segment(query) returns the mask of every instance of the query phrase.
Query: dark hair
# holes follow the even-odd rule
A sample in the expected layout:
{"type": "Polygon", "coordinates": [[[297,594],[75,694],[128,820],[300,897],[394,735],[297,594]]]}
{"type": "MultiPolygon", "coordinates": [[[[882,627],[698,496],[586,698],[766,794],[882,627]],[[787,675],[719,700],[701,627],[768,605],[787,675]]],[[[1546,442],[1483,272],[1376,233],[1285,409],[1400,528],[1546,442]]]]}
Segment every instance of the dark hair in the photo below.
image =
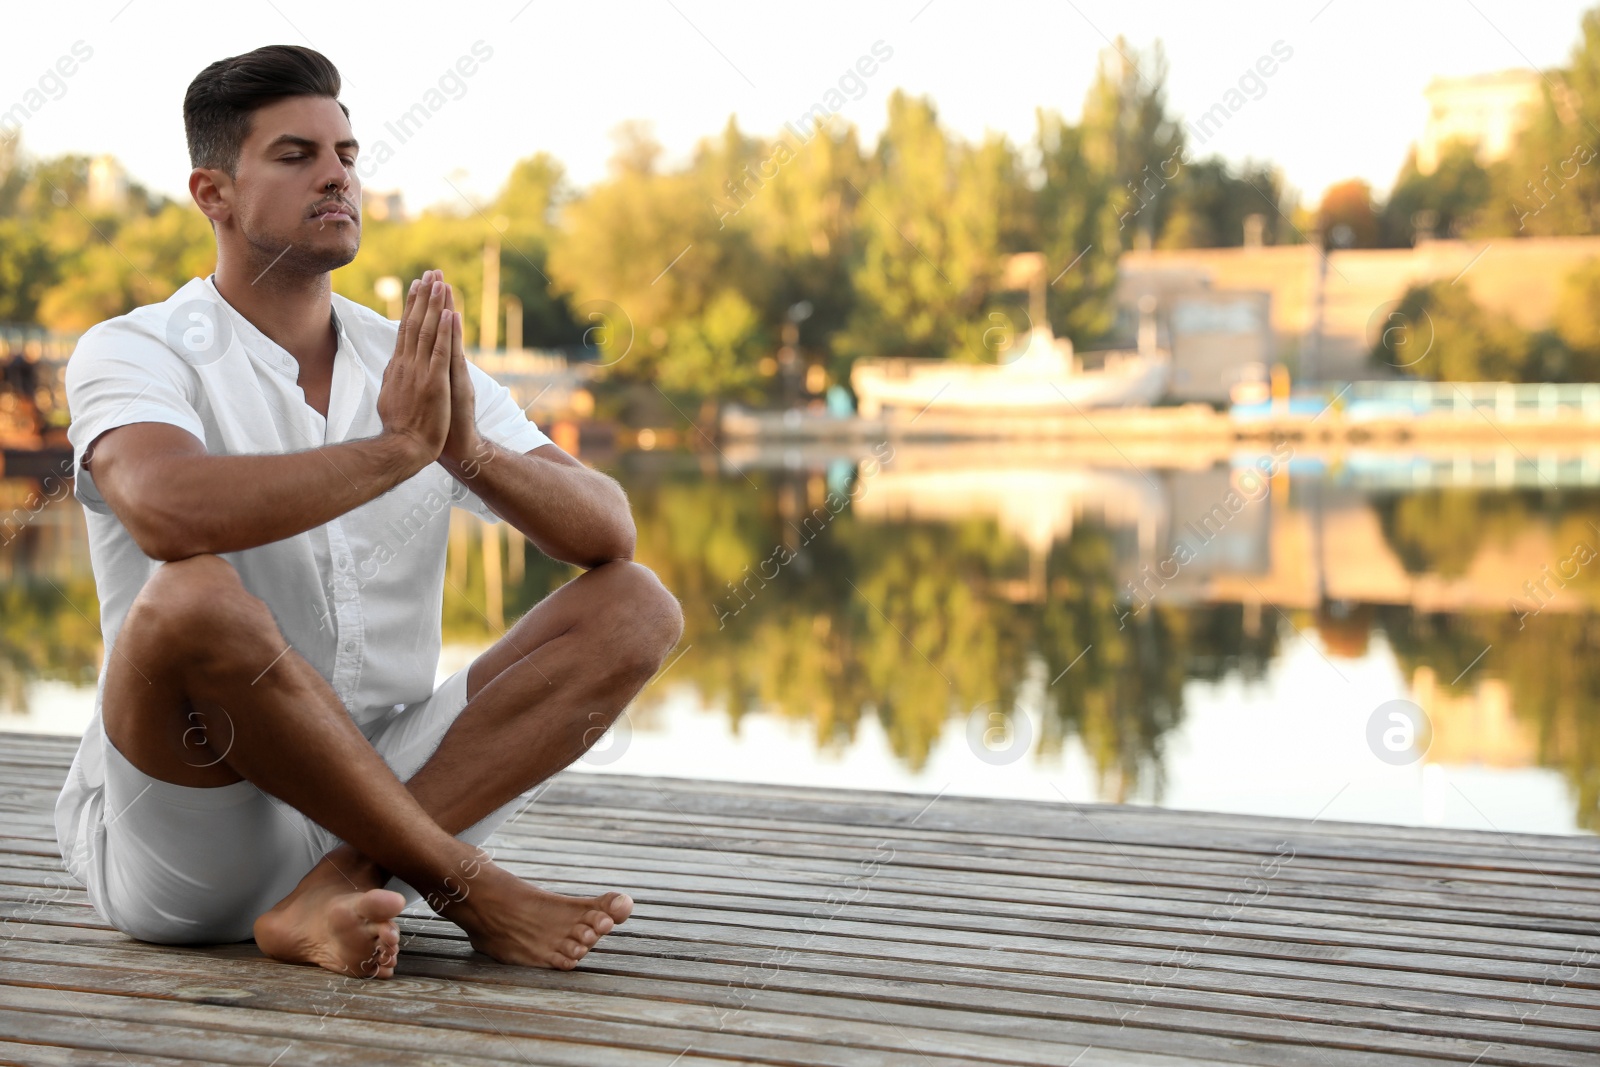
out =
{"type": "MultiPolygon", "coordinates": [[[[249,133],[252,111],[275,101],[294,96],[326,96],[337,100],[342,78],[330,60],[310,48],[292,45],[271,45],[211,63],[193,79],[186,91],[183,108],[186,137],[192,166],[220,169],[235,177],[242,146],[249,133]]],[[[341,102],[340,106],[348,119],[349,109],[341,102]]]]}

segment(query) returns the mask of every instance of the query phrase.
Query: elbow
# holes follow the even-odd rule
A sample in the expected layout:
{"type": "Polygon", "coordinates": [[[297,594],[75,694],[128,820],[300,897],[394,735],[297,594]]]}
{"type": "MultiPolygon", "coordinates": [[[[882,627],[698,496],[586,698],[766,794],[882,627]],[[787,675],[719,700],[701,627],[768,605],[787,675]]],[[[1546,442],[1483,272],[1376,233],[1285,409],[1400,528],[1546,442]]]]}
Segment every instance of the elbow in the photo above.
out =
{"type": "Polygon", "coordinates": [[[191,523],[186,523],[147,507],[133,514],[119,516],[135,543],[143,553],[152,559],[167,562],[188,558],[209,550],[191,523]]]}
{"type": "Polygon", "coordinates": [[[597,539],[590,552],[584,553],[587,558],[575,559],[567,561],[588,570],[614,562],[625,562],[632,561],[636,547],[636,530],[630,518],[609,531],[609,536],[601,539],[597,539]]]}
{"type": "Polygon", "coordinates": [[[196,544],[193,538],[185,536],[181,530],[172,528],[160,529],[129,530],[135,542],[145,555],[160,562],[170,562],[187,558],[201,553],[203,549],[196,544]]]}
{"type": "Polygon", "coordinates": [[[625,532],[619,532],[615,539],[602,547],[596,558],[581,564],[587,569],[615,562],[632,562],[636,546],[636,540],[631,523],[625,532]]]}

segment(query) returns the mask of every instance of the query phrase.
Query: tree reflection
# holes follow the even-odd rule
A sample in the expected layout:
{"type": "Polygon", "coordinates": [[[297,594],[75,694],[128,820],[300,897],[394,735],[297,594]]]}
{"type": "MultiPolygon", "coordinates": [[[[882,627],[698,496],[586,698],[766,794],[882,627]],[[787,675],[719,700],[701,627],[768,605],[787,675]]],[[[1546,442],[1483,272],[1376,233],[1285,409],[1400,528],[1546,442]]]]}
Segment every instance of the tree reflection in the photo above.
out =
{"type": "MultiPolygon", "coordinates": [[[[1045,716],[1040,752],[1053,755],[1070,736],[1080,738],[1106,797],[1122,800],[1139,791],[1161,792],[1161,740],[1182,718],[1182,686],[1190,678],[1217,678],[1236,668],[1258,678],[1276,645],[1272,627],[1248,629],[1240,605],[1184,609],[1159,603],[1125,622],[1118,608],[1116,536],[1088,521],[1050,549],[1039,573],[1022,543],[1002,533],[993,517],[975,515],[958,521],[862,521],[846,506],[824,524],[802,522],[819,494],[806,476],[768,475],[758,484],[681,475],[629,482],[639,532],[640,555],[683,600],[687,620],[684,644],[693,648],[672,669],[735,720],[758,709],[810,724],[818,746],[839,751],[854,741],[863,716],[876,716],[894,753],[912,770],[923,768],[936,742],[964,743],[965,717],[978,707],[1014,710],[1032,685],[1043,693],[1045,716]]],[[[835,489],[841,498],[858,486],[835,489]]]]}
{"type": "Polygon", "coordinates": [[[98,624],[98,603],[92,576],[82,576],[51,580],[41,575],[0,581],[0,708],[23,714],[28,713],[27,686],[37,680],[63,681],[94,686],[103,649],[98,624]]]}
{"type": "MultiPolygon", "coordinates": [[[[639,528],[639,560],[654,569],[685,605],[687,653],[640,700],[650,706],[683,681],[738,724],[754,711],[804,724],[820,748],[838,753],[857,743],[870,716],[899,760],[913,772],[927,766],[937,747],[966,745],[968,717],[976,710],[1023,711],[1040,724],[1037,754],[1048,759],[1080,743],[1103,798],[1117,800],[1161,798],[1165,739],[1184,721],[1184,687],[1194,681],[1261,680],[1278,654],[1279,614],[1270,605],[1190,603],[1177,583],[1131,615],[1121,601],[1133,563],[1128,532],[1083,515],[1069,533],[1027,542],[987,512],[916,518],[849,504],[850,495],[874,491],[861,474],[782,471],[716,474],[694,460],[656,456],[615,471],[629,490],[639,528]]],[[[1455,612],[1418,611],[1403,587],[1389,604],[1331,601],[1305,613],[1331,654],[1360,657],[1376,630],[1385,634],[1408,681],[1430,669],[1447,704],[1470,703],[1482,678],[1508,687],[1506,718],[1528,735],[1514,752],[1475,748],[1486,759],[1534,760],[1566,777],[1585,829],[1600,831],[1600,662],[1591,653],[1600,634],[1600,559],[1579,548],[1600,548],[1600,492],[1592,490],[1429,490],[1372,499],[1385,540],[1364,555],[1395,554],[1429,597],[1455,597],[1455,612]]],[[[52,678],[92,686],[102,656],[97,606],[75,503],[54,503],[0,547],[0,707],[21,708],[29,681],[52,678]]],[[[452,538],[444,597],[444,640],[484,647],[512,620],[578,573],[496,528],[487,542],[478,524],[460,513],[461,530],[452,538]],[[497,575],[505,611],[497,624],[489,590],[497,575]],[[500,553],[500,566],[486,566],[485,544],[500,553]]],[[[1308,542],[1285,536],[1270,551],[1308,542]]]]}
{"type": "Polygon", "coordinates": [[[1576,822],[1585,829],[1600,831],[1600,661],[1592,654],[1600,633],[1600,558],[1589,555],[1600,546],[1600,495],[1593,488],[1526,490],[1431,489],[1377,502],[1385,533],[1411,573],[1465,574],[1486,544],[1504,545],[1532,530],[1546,533],[1547,555],[1529,559],[1503,590],[1505,610],[1450,614],[1420,613],[1404,607],[1380,608],[1377,624],[1385,631],[1408,677],[1424,666],[1464,691],[1485,675],[1503,678],[1512,694],[1511,712],[1533,740],[1538,763],[1564,775],[1577,804],[1576,822]]]}
{"type": "Polygon", "coordinates": [[[1470,689],[1483,674],[1503,677],[1513,695],[1511,711],[1533,740],[1538,764],[1561,772],[1576,803],[1576,824],[1587,830],[1600,831],[1600,709],[1600,665],[1593,653],[1600,636],[1600,617],[1589,610],[1579,614],[1546,612],[1520,626],[1515,614],[1420,614],[1406,608],[1381,608],[1378,619],[1408,677],[1422,667],[1431,667],[1441,679],[1457,679],[1456,689],[1470,689]]]}

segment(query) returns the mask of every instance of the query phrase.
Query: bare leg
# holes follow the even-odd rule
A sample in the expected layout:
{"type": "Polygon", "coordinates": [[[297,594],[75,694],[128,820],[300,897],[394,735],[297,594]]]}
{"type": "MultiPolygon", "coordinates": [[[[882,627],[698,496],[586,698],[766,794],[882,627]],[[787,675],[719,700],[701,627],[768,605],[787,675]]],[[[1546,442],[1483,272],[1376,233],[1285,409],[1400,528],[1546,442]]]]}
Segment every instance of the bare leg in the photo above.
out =
{"type": "MultiPolygon", "coordinates": [[[[295,807],[428,896],[445,901],[458,895],[463,873],[472,870],[477,901],[462,901],[450,915],[473,935],[497,936],[498,928],[478,916],[494,900],[512,912],[535,910],[542,903],[531,886],[489,863],[432,819],[366,740],[321,675],[286,644],[265,604],[247,592],[232,567],[215,555],[162,564],[132,604],[108,668],[105,725],[108,736],[134,765],[156,778],[191,786],[217,786],[244,778],[295,807]],[[193,747],[198,723],[202,742],[216,757],[210,766],[196,767],[193,747]]],[[[297,946],[301,959],[347,973],[389,976],[398,935],[392,919],[404,902],[400,895],[354,885],[329,898],[318,940],[297,946]]]]}
{"type": "MultiPolygon", "coordinates": [[[[625,561],[597,567],[562,587],[522,617],[504,637],[475,661],[468,674],[468,703],[435,752],[406,784],[420,806],[443,830],[456,835],[579,757],[604,731],[655,672],[681,633],[681,615],[676,602],[647,568],[625,561]]],[[[458,874],[448,897],[428,897],[428,903],[466,929],[475,947],[504,962],[571,968],[605,934],[630,915],[632,900],[616,892],[593,898],[566,897],[526,885],[512,885],[514,898],[537,894],[538,907],[518,907],[498,891],[506,882],[481,876],[482,858],[458,874]]],[[[333,850],[288,897],[257,921],[257,940],[264,952],[287,959],[276,948],[295,941],[297,929],[316,922],[329,899],[352,888],[377,888],[387,883],[389,872],[348,844],[333,850]]]]}

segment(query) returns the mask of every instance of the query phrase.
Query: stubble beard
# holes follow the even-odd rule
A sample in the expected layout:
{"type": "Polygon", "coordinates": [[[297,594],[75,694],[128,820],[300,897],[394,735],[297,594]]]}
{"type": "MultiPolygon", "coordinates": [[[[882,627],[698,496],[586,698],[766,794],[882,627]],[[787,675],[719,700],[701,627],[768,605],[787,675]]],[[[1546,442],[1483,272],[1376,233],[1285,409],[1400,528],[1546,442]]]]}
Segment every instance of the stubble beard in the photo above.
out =
{"type": "MultiPolygon", "coordinates": [[[[251,263],[251,277],[264,284],[317,277],[344,266],[353,261],[359,249],[360,233],[358,228],[354,247],[338,247],[318,246],[299,238],[261,232],[245,232],[251,263]]],[[[354,222],[325,224],[357,226],[354,222]]]]}

